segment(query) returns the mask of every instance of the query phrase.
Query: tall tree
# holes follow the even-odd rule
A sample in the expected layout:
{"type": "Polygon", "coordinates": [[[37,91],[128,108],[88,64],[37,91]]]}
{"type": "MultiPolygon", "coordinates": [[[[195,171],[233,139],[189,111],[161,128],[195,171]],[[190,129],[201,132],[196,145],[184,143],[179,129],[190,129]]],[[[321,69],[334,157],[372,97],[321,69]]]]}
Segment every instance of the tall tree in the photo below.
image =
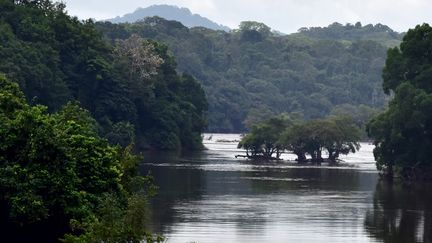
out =
{"type": "Polygon", "coordinates": [[[432,29],[427,23],[409,30],[399,48],[394,48],[389,50],[385,68],[383,72],[383,87],[386,92],[394,94],[394,98],[390,103],[387,111],[372,119],[368,126],[368,134],[374,138],[376,147],[374,151],[378,169],[391,176],[396,173],[406,179],[432,179],[432,164],[430,159],[432,155],[431,147],[432,143],[432,119],[430,115],[432,110],[432,29]]]}

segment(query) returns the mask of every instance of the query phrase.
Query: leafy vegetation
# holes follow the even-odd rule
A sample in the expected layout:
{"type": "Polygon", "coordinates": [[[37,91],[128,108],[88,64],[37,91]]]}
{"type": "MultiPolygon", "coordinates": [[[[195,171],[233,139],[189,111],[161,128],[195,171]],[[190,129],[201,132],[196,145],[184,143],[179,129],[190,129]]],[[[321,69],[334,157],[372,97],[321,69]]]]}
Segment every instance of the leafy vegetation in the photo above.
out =
{"type": "Polygon", "coordinates": [[[33,1],[20,1],[0,0],[0,72],[5,74],[9,79],[18,81],[30,103],[46,105],[50,111],[56,111],[69,101],[76,100],[93,115],[99,125],[99,132],[113,143],[126,145],[135,140],[137,148],[170,149],[182,148],[195,149],[201,148],[201,133],[206,126],[205,113],[207,109],[205,94],[198,82],[189,75],[181,75],[176,72],[176,63],[165,45],[152,41],[148,41],[136,36],[129,36],[123,40],[111,43],[106,42],[95,28],[95,24],[91,20],[81,21],[66,14],[64,4],[58,3],[53,4],[49,0],[33,1]]]}
{"type": "Polygon", "coordinates": [[[432,120],[430,115],[432,111],[432,88],[431,84],[432,72],[432,28],[426,23],[409,30],[400,46],[389,50],[383,75],[384,81],[383,85],[385,93],[392,93],[394,97],[390,103],[387,111],[374,118],[368,125],[368,134],[374,138],[376,147],[374,151],[378,169],[389,176],[397,175],[408,180],[425,179],[432,179],[432,165],[431,161],[432,153],[431,149],[432,143],[432,120]]]}
{"type": "Polygon", "coordinates": [[[292,122],[290,118],[286,116],[281,116],[277,117],[274,117],[263,123],[259,124],[253,126],[250,133],[244,136],[238,145],[238,148],[242,148],[246,150],[246,156],[253,158],[261,157],[269,159],[276,153],[276,159],[279,159],[281,154],[284,150],[284,149],[279,142],[280,137],[283,131],[292,125],[292,122]]]}
{"type": "Polygon", "coordinates": [[[131,147],[122,148],[110,146],[107,141],[99,137],[96,129],[97,125],[88,112],[74,103],[69,103],[53,114],[48,113],[45,106],[30,106],[16,83],[10,82],[0,75],[0,224],[4,232],[3,237],[20,241],[55,242],[64,237],[67,242],[97,242],[131,241],[138,242],[146,236],[151,237],[146,230],[145,210],[148,197],[154,195],[155,189],[151,177],[142,177],[137,175],[137,157],[131,154],[131,147]]]}
{"type": "Polygon", "coordinates": [[[371,40],[376,41],[385,45],[385,46],[392,47],[399,45],[403,37],[404,33],[397,33],[387,26],[382,24],[378,24],[374,25],[370,24],[363,26],[359,21],[353,25],[348,23],[345,25],[336,22],[326,27],[312,27],[308,28],[304,27],[299,29],[299,34],[307,36],[313,38],[327,40],[343,40],[348,41],[367,40],[371,40]]]}
{"type": "Polygon", "coordinates": [[[276,154],[276,159],[280,158],[281,153],[288,151],[295,154],[299,163],[307,162],[307,154],[311,157],[310,161],[319,163],[324,161],[322,155],[323,151],[327,152],[329,162],[335,163],[341,154],[355,153],[360,147],[359,141],[361,135],[360,130],[349,117],[332,117],[325,119],[319,119],[302,122],[288,118],[290,117],[285,115],[272,118],[261,124],[254,125],[250,133],[243,137],[237,147],[245,149],[249,158],[256,158],[273,159],[272,155],[276,154]]]}
{"type": "Polygon", "coordinates": [[[332,114],[335,108],[350,107],[357,110],[365,108],[371,110],[382,109],[387,99],[381,88],[381,74],[388,46],[394,46],[400,43],[401,35],[383,25],[367,26],[333,24],[327,28],[302,30],[298,33],[287,35],[276,34],[264,24],[251,21],[243,22],[238,29],[230,32],[216,31],[200,27],[190,29],[175,21],[170,21],[157,17],[152,17],[135,23],[115,24],[107,22],[96,23],[98,29],[102,31],[105,37],[113,42],[117,39],[125,39],[135,34],[141,37],[157,40],[168,45],[177,58],[179,70],[189,73],[201,81],[207,95],[209,104],[209,132],[239,132],[249,130],[252,125],[274,115],[284,113],[296,113],[306,119],[322,118],[332,114]]]}

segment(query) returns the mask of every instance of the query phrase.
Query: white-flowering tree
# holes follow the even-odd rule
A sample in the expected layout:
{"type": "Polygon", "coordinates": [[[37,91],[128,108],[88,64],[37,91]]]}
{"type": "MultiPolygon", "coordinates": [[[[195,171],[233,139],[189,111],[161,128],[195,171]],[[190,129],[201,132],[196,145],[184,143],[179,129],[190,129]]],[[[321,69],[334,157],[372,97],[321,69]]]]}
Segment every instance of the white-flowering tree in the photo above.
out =
{"type": "Polygon", "coordinates": [[[144,39],[135,34],[124,40],[117,40],[114,52],[117,63],[121,65],[125,68],[124,72],[127,73],[130,84],[132,88],[140,90],[147,90],[153,88],[152,76],[157,75],[157,70],[164,62],[162,58],[157,53],[154,44],[144,39]]]}

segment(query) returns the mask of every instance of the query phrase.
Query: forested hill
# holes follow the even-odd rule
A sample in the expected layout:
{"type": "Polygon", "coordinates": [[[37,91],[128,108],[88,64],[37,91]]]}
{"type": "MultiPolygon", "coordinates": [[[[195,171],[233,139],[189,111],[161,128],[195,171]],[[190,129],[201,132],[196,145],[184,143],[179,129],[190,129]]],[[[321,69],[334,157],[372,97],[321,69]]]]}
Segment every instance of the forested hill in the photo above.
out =
{"type": "Polygon", "coordinates": [[[385,96],[382,91],[381,71],[384,65],[388,43],[400,43],[400,35],[390,35],[388,29],[375,27],[368,31],[369,27],[362,27],[357,31],[347,31],[354,28],[350,25],[338,27],[341,39],[336,38],[333,27],[319,29],[303,30],[299,33],[284,36],[276,35],[264,24],[253,22],[243,22],[238,29],[228,33],[204,28],[188,28],[177,22],[155,17],[136,23],[115,25],[107,22],[97,24],[99,29],[111,40],[127,38],[135,33],[143,37],[158,40],[168,45],[178,60],[178,69],[191,74],[203,83],[209,102],[209,132],[235,132],[244,131],[248,125],[274,114],[285,112],[295,113],[307,119],[323,117],[333,112],[346,112],[352,114],[359,110],[370,111],[369,107],[379,108],[385,104],[385,96]],[[357,38],[354,33],[365,32],[357,38]],[[347,33],[353,33],[350,38],[346,38],[347,33]],[[333,38],[321,38],[326,34],[333,38]],[[381,34],[379,40],[374,37],[381,34]]]}
{"type": "Polygon", "coordinates": [[[353,25],[351,24],[342,25],[342,24],[336,22],[326,27],[312,27],[308,28],[304,27],[299,29],[299,35],[303,35],[311,38],[333,40],[345,40],[350,41],[367,40],[371,40],[376,41],[389,47],[393,47],[399,45],[402,40],[404,33],[399,33],[394,31],[389,27],[382,24],[378,24],[374,25],[370,24],[364,26],[359,22],[353,25]]]}
{"type": "Polygon", "coordinates": [[[231,30],[227,27],[214,22],[208,19],[197,14],[193,14],[189,9],[185,8],[181,8],[176,6],[166,5],[153,5],[146,8],[137,8],[134,12],[126,14],[122,17],[118,16],[112,19],[106,20],[113,23],[124,23],[126,22],[131,23],[142,20],[147,17],[158,16],[170,20],[175,20],[180,22],[184,25],[188,27],[199,27],[197,26],[205,27],[210,29],[227,31],[231,30]]]}
{"type": "Polygon", "coordinates": [[[206,124],[204,113],[208,109],[205,94],[199,83],[191,76],[177,74],[175,58],[169,54],[166,46],[154,41],[148,41],[135,35],[110,45],[95,28],[95,24],[91,20],[81,21],[74,17],[68,16],[63,3],[53,3],[49,0],[31,1],[18,1],[0,0],[0,76],[5,75],[8,79],[18,82],[31,104],[44,104],[52,111],[56,111],[69,101],[79,101],[82,106],[89,110],[98,123],[98,131],[112,143],[125,146],[134,142],[141,148],[164,149],[178,149],[182,147],[192,149],[201,148],[201,134],[206,124]]]}

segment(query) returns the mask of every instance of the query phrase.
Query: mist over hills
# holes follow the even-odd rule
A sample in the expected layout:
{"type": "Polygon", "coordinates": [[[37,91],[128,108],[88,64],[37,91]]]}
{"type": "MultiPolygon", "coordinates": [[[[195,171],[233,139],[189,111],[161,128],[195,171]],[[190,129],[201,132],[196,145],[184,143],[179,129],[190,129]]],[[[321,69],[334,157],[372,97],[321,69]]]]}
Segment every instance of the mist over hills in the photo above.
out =
{"type": "Polygon", "coordinates": [[[121,17],[120,16],[114,17],[116,18],[105,20],[114,23],[132,23],[141,20],[145,19],[147,17],[159,16],[160,17],[169,20],[175,20],[180,22],[184,25],[188,27],[205,27],[210,29],[217,30],[229,31],[230,28],[219,24],[212,21],[207,18],[203,17],[198,14],[194,14],[187,8],[181,8],[176,6],[168,5],[154,5],[144,8],[140,8],[136,9],[133,13],[128,13],[121,17]]]}

